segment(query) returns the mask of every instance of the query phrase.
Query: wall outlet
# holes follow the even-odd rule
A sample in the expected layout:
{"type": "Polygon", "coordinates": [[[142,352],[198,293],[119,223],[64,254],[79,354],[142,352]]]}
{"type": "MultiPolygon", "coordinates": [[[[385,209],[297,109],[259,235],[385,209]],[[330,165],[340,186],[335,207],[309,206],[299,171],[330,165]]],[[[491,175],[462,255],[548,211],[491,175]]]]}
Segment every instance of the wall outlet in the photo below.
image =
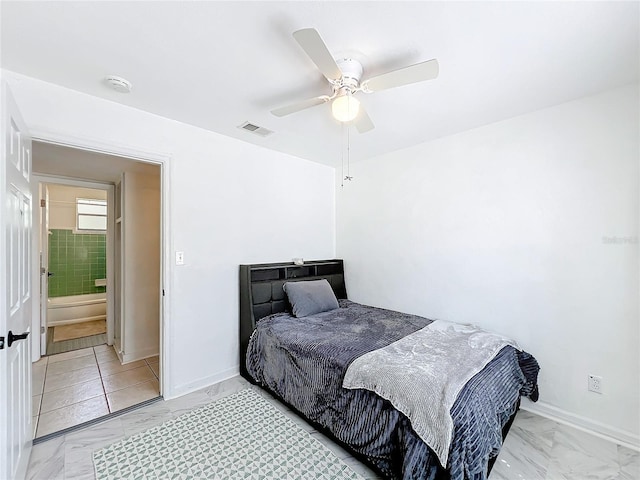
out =
{"type": "Polygon", "coordinates": [[[603,393],[603,380],[601,376],[592,375],[588,375],[588,389],[589,391],[601,394],[603,393]]]}

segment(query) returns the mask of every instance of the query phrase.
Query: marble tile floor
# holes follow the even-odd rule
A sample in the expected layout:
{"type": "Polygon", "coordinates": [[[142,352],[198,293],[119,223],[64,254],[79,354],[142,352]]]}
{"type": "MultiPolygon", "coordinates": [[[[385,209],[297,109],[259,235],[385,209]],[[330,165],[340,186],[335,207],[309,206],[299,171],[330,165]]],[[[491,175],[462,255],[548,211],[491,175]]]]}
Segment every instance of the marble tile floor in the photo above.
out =
{"type": "MultiPolygon", "coordinates": [[[[591,479],[640,480],[640,453],[525,411],[520,411],[508,436],[490,476],[490,480],[580,480],[591,479]]],[[[253,388],[291,418],[304,429],[331,449],[336,455],[367,480],[379,479],[375,472],[355,458],[351,454],[309,425],[297,415],[266,392],[250,384],[240,377],[233,377],[210,387],[172,400],[153,403],[96,425],[43,442],[33,447],[26,479],[69,480],[86,480],[94,478],[92,452],[176,417],[190,410],[236,392],[244,388],[253,388]]]]}
{"type": "Polygon", "coordinates": [[[155,357],[122,365],[112,347],[104,344],[96,346],[43,357],[33,365],[32,372],[34,438],[38,438],[123,409],[159,396],[159,357],[155,357]]]}

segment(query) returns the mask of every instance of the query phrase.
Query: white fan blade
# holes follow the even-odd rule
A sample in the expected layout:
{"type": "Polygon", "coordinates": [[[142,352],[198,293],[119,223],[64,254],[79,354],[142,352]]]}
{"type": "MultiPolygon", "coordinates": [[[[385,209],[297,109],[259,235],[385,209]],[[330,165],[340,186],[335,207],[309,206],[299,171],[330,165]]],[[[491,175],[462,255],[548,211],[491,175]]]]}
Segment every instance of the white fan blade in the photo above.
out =
{"type": "Polygon", "coordinates": [[[337,80],[342,77],[342,73],[335,60],[332,56],[316,29],[310,28],[295,31],[293,35],[296,40],[326,78],[330,80],[337,80]]]}
{"type": "Polygon", "coordinates": [[[328,102],[332,98],[326,95],[323,95],[303,101],[275,109],[270,112],[276,116],[281,117],[315,106],[328,102]]]}
{"type": "Polygon", "coordinates": [[[354,124],[356,128],[360,134],[365,133],[373,129],[374,129],[374,125],[366,112],[360,104],[358,115],[354,120],[354,124]]]}
{"type": "Polygon", "coordinates": [[[362,87],[363,91],[368,92],[374,92],[386,89],[402,86],[409,84],[436,78],[439,72],[439,67],[437,59],[427,61],[393,71],[374,77],[363,82],[362,87]]]}

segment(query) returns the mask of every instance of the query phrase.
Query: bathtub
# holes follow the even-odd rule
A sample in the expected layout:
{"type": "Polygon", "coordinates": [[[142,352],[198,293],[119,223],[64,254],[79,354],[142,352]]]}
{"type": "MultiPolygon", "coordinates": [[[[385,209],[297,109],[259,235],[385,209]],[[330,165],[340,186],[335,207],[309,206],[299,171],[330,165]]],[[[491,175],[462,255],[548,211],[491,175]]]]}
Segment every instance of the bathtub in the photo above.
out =
{"type": "Polygon", "coordinates": [[[96,294],[75,295],[49,298],[47,302],[47,326],[51,327],[59,325],[78,323],[94,320],[99,320],[106,319],[106,293],[94,293],[96,294]]]}

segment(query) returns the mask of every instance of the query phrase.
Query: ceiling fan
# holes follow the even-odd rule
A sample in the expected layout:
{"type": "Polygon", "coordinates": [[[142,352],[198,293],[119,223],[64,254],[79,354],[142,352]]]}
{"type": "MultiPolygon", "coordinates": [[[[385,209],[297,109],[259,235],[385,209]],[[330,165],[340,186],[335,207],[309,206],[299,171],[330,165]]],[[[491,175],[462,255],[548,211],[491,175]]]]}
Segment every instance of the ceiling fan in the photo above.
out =
{"type": "Polygon", "coordinates": [[[272,110],[272,114],[279,117],[285,116],[305,109],[332,101],[332,112],[334,117],[341,122],[353,122],[359,132],[364,133],[373,129],[374,125],[359,101],[354,95],[359,92],[371,93],[387,89],[436,78],[439,72],[438,60],[434,59],[398,69],[361,81],[363,74],[363,67],[357,60],[349,58],[335,60],[317,31],[311,27],[293,32],[293,36],[302,48],[329,82],[332,88],[332,95],[323,95],[272,110]]]}

